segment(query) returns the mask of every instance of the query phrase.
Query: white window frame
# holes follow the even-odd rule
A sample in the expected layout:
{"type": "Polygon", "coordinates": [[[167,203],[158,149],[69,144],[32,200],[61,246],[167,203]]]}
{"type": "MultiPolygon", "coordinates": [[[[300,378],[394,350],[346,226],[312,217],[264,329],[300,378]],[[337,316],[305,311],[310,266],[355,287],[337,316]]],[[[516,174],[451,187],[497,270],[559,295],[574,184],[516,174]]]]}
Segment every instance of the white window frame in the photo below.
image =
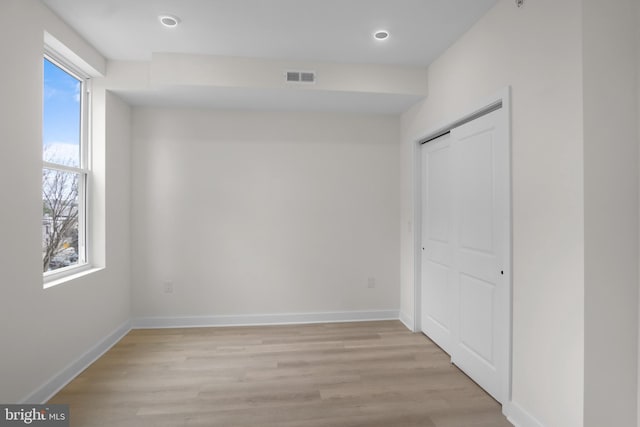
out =
{"type": "Polygon", "coordinates": [[[81,82],[80,99],[81,112],[80,123],[80,166],[76,167],[43,161],[42,170],[48,169],[79,174],[78,191],[78,260],[77,264],[51,271],[43,272],[43,283],[45,289],[69,278],[92,268],[89,250],[90,226],[89,200],[91,184],[91,143],[90,139],[91,131],[91,80],[89,76],[64,57],[45,45],[42,64],[45,59],[51,62],[58,67],[81,82]]]}

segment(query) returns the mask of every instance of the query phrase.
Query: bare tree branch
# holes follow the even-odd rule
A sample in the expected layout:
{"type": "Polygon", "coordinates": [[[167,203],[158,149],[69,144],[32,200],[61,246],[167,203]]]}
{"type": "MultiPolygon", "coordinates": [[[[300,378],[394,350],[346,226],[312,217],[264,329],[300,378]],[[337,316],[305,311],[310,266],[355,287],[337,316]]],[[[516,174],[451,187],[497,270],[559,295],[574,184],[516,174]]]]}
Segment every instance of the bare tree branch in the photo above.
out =
{"type": "Polygon", "coordinates": [[[51,264],[56,256],[69,247],[74,247],[77,253],[78,212],[78,189],[79,177],[77,173],[51,169],[43,169],[43,272],[58,267],[51,264]]]}

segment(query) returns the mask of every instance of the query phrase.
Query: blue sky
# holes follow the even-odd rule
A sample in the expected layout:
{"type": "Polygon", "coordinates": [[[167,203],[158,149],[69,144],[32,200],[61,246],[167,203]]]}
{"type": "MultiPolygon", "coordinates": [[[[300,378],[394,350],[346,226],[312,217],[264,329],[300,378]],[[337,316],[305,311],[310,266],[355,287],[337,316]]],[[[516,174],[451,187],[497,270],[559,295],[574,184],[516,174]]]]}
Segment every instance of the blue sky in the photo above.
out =
{"type": "Polygon", "coordinates": [[[80,81],[67,73],[45,58],[44,63],[43,120],[43,145],[47,150],[47,156],[54,156],[54,160],[73,166],[79,166],[80,116],[80,81]]]}

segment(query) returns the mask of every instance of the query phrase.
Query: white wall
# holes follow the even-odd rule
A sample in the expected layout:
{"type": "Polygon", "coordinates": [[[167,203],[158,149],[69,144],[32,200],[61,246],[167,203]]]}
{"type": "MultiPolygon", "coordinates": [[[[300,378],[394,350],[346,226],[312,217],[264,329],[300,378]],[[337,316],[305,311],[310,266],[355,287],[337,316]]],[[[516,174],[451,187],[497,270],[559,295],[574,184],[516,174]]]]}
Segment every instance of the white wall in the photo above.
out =
{"type": "Polygon", "coordinates": [[[389,116],[369,116],[314,113],[262,113],[185,109],[134,109],[133,154],[133,311],[135,317],[165,317],[370,311],[399,309],[399,133],[399,119],[389,116]],[[173,281],[174,294],[162,293],[162,282],[173,281]],[[376,288],[367,288],[368,277],[376,278],[376,288]]]}
{"type": "Polygon", "coordinates": [[[594,427],[606,425],[636,426],[638,307],[638,214],[637,39],[636,0],[626,0],[603,2],[596,0],[583,0],[584,161],[585,215],[585,378],[584,427],[594,427]]]}
{"type": "Polygon", "coordinates": [[[130,315],[128,220],[129,194],[127,165],[129,156],[129,108],[114,98],[110,99],[106,111],[114,121],[114,127],[108,126],[106,156],[109,163],[102,178],[106,180],[106,226],[109,232],[106,244],[106,268],[83,278],[44,290],[41,269],[41,223],[42,71],[43,37],[46,30],[74,49],[98,70],[102,67],[101,56],[36,0],[6,0],[1,5],[6,23],[0,27],[0,49],[5,64],[0,85],[2,100],[0,108],[0,160],[0,178],[5,185],[0,186],[0,237],[0,287],[2,291],[0,302],[0,402],[11,403],[25,399],[128,320],[130,315]],[[124,170],[120,171],[116,159],[124,165],[124,170]]]}
{"type": "Polygon", "coordinates": [[[584,275],[583,194],[581,2],[577,0],[559,2],[551,0],[526,1],[524,8],[518,9],[512,0],[502,0],[429,68],[429,98],[402,116],[402,124],[402,227],[402,315],[407,320],[413,319],[413,235],[409,228],[413,213],[413,143],[424,133],[451,120],[508,85],[512,86],[513,282],[513,399],[519,418],[526,418],[522,411],[532,414],[545,426],[581,427],[583,421],[584,275]]]}
{"type": "Polygon", "coordinates": [[[333,91],[421,95],[426,95],[426,81],[425,76],[426,68],[413,66],[358,64],[343,64],[331,62],[290,61],[188,54],[164,53],[153,53],[150,65],[149,81],[151,85],[156,87],[180,85],[198,86],[204,88],[209,87],[272,88],[321,91],[333,91]],[[313,70],[319,79],[312,85],[293,85],[285,82],[284,70],[313,70]]]}
{"type": "MultiPolygon", "coordinates": [[[[640,141],[640,7],[636,7],[636,18],[637,22],[636,29],[636,40],[637,44],[636,49],[636,65],[638,68],[637,81],[636,79],[637,87],[637,119],[636,121],[638,133],[638,138],[640,141]]],[[[637,369],[638,373],[637,382],[638,386],[636,403],[637,407],[637,427],[640,427],[640,335],[638,337],[638,360],[637,369]]],[[[639,304],[638,309],[639,318],[638,321],[638,333],[640,334],[640,306],[639,304]]],[[[639,276],[640,274],[640,254],[638,260],[639,276]]],[[[639,233],[638,238],[640,242],[640,226],[638,232],[639,233]]],[[[638,298],[640,303],[640,288],[638,298]]],[[[638,165],[640,165],[640,157],[638,159],[638,165]]],[[[638,154],[640,156],[640,148],[638,154]]]]}

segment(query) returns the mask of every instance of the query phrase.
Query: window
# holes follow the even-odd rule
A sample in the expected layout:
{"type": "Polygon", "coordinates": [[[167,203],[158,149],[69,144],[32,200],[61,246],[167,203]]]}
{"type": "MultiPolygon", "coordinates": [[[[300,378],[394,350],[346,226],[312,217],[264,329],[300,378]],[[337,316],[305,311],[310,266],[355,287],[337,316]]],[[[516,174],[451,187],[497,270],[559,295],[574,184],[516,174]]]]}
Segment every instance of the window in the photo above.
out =
{"type": "Polygon", "coordinates": [[[45,282],[88,265],[87,252],[87,190],[90,177],[87,136],[87,113],[88,109],[87,94],[87,78],[67,64],[50,54],[45,54],[43,61],[44,70],[43,101],[43,142],[42,146],[43,160],[42,183],[42,254],[45,282]]]}

